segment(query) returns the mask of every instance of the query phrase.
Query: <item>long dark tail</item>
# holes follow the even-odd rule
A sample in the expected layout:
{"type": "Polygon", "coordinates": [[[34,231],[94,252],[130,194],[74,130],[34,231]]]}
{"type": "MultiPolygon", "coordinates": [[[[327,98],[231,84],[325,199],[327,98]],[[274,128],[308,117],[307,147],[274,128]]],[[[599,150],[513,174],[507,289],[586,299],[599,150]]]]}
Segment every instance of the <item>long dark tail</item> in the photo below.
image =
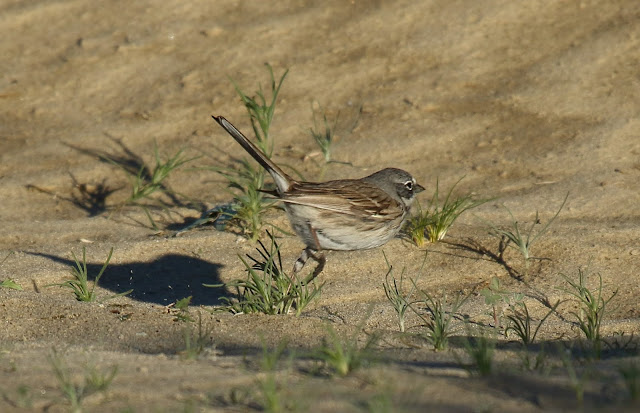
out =
{"type": "Polygon", "coordinates": [[[271,174],[280,193],[286,192],[290,187],[292,183],[292,179],[279,167],[272,161],[254,144],[233,125],[222,116],[212,116],[212,118],[234,138],[253,158],[271,174]]]}

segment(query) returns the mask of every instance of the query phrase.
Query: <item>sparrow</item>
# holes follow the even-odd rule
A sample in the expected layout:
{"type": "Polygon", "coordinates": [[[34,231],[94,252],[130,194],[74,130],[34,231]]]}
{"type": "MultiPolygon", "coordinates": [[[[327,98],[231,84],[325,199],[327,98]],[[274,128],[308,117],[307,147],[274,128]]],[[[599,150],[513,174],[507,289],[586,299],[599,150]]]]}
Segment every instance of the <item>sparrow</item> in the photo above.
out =
{"type": "Polygon", "coordinates": [[[315,278],[324,268],[326,260],[323,250],[357,250],[374,248],[385,244],[397,235],[408,216],[416,195],[424,190],[408,172],[395,168],[386,168],[360,179],[342,179],[323,182],[309,182],[296,180],[288,175],[232,124],[222,116],[212,116],[215,121],[241,145],[273,178],[276,189],[273,193],[282,203],[294,231],[306,246],[292,268],[295,273],[299,272],[310,258],[314,259],[318,264],[311,277],[315,278]]]}

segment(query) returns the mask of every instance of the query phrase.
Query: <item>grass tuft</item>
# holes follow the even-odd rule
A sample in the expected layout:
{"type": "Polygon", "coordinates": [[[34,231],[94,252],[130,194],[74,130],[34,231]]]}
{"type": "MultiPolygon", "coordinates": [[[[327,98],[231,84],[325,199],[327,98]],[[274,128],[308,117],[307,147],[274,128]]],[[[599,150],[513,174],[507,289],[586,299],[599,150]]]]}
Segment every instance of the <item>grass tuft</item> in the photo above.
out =
{"type": "Polygon", "coordinates": [[[118,370],[118,366],[113,366],[107,371],[102,371],[93,366],[89,366],[85,367],[84,380],[80,383],[76,383],[73,379],[70,371],[64,359],[59,355],[55,349],[52,349],[49,359],[63,395],[71,406],[71,412],[76,413],[82,412],[82,403],[85,398],[94,393],[106,391],[111,384],[116,375],[118,370]]]}
{"type": "Polygon", "coordinates": [[[202,318],[202,313],[198,310],[197,320],[188,309],[191,302],[192,296],[188,296],[179,300],[167,307],[174,316],[174,321],[184,323],[183,333],[184,349],[177,353],[184,359],[189,360],[195,360],[208,350],[215,349],[211,341],[211,334],[214,328],[204,324],[202,318]]]}
{"type": "Polygon", "coordinates": [[[286,339],[279,342],[276,348],[272,350],[268,349],[266,344],[263,341],[263,351],[260,363],[263,376],[258,382],[262,397],[261,404],[265,411],[270,412],[276,412],[291,411],[295,410],[295,401],[290,397],[286,397],[283,390],[283,386],[276,377],[276,367],[287,350],[288,342],[286,339]]]}
{"type": "Polygon", "coordinates": [[[578,268],[578,281],[572,280],[564,274],[560,274],[570,286],[564,291],[577,299],[579,306],[579,311],[570,312],[575,317],[579,326],[585,337],[592,345],[593,354],[598,360],[601,357],[603,340],[600,333],[601,324],[608,304],[618,293],[617,289],[605,300],[603,297],[603,289],[602,276],[598,274],[599,283],[597,289],[593,291],[587,287],[587,282],[588,274],[586,270],[578,268]]]}
{"type": "Polygon", "coordinates": [[[358,335],[362,331],[363,323],[360,323],[351,336],[341,336],[328,324],[327,329],[328,335],[325,337],[322,345],[317,352],[317,359],[322,360],[332,373],[342,376],[348,375],[368,362],[372,359],[372,349],[378,340],[378,336],[374,334],[368,336],[367,340],[362,348],[358,343],[358,335]]]}
{"type": "Polygon", "coordinates": [[[335,130],[337,125],[339,114],[339,112],[332,126],[327,119],[326,112],[322,111],[322,108],[319,109],[322,113],[323,128],[318,126],[318,122],[316,116],[318,111],[312,105],[313,123],[313,127],[309,129],[309,133],[319,148],[323,156],[325,163],[328,163],[332,161],[332,147],[335,137],[335,130]]]}
{"type": "MultiPolygon", "coordinates": [[[[481,328],[478,335],[472,337],[464,340],[464,348],[471,361],[471,365],[467,366],[469,370],[483,376],[487,376],[491,374],[493,367],[493,357],[494,355],[496,342],[495,337],[495,330],[491,329],[492,330],[481,328]]],[[[471,336],[471,329],[468,327],[469,336],[471,336]]]]}
{"type": "Polygon", "coordinates": [[[192,296],[187,297],[183,298],[176,301],[175,304],[169,306],[175,308],[174,317],[175,315],[174,321],[187,322],[194,322],[195,320],[191,315],[189,311],[189,305],[191,304],[192,296]]]}
{"type": "Polygon", "coordinates": [[[571,357],[563,352],[561,352],[562,358],[562,362],[566,370],[569,380],[570,387],[574,390],[575,396],[579,407],[582,407],[584,403],[584,397],[585,387],[591,375],[591,371],[588,368],[581,372],[577,369],[574,362],[571,357]]]}
{"type": "Polygon", "coordinates": [[[230,209],[221,212],[222,216],[218,218],[218,222],[227,221],[232,225],[238,228],[242,234],[253,241],[257,241],[262,232],[264,224],[264,216],[268,210],[276,207],[276,201],[268,199],[262,191],[264,184],[265,173],[260,166],[255,166],[245,159],[240,162],[241,168],[237,170],[225,169],[219,169],[216,171],[227,179],[227,186],[233,197],[230,209]]]}
{"type": "Polygon", "coordinates": [[[0,288],[7,288],[17,290],[23,290],[22,286],[12,279],[10,278],[0,282],[0,288]]]}
{"type": "Polygon", "coordinates": [[[631,400],[636,401],[640,399],[640,365],[636,362],[632,362],[627,364],[621,365],[619,366],[618,371],[623,379],[631,400]]]}
{"type": "Polygon", "coordinates": [[[540,237],[547,232],[550,226],[556,219],[568,200],[569,193],[567,193],[560,207],[553,217],[539,230],[534,235],[533,231],[536,225],[540,224],[539,215],[537,209],[535,218],[530,227],[522,232],[518,226],[518,222],[514,217],[511,211],[505,207],[511,218],[512,224],[512,229],[502,229],[489,222],[485,221],[490,228],[489,234],[505,241],[504,248],[511,247],[519,250],[523,257],[527,268],[529,267],[531,257],[530,252],[532,244],[540,237]]]}
{"type": "Polygon", "coordinates": [[[167,191],[164,182],[171,172],[188,162],[196,158],[185,158],[183,155],[184,149],[180,149],[176,154],[162,161],[158,151],[157,143],[154,140],[154,149],[155,165],[152,171],[143,165],[135,176],[129,175],[130,181],[132,186],[130,195],[125,202],[127,204],[135,204],[141,200],[149,197],[157,191],[167,191]]]}
{"type": "Polygon", "coordinates": [[[124,201],[120,208],[129,205],[138,206],[142,208],[150,222],[152,228],[157,230],[158,228],[150,212],[148,204],[141,203],[142,200],[149,199],[155,192],[162,192],[172,196],[176,195],[167,187],[165,181],[172,172],[183,165],[198,158],[186,158],[183,153],[185,148],[180,149],[176,154],[163,160],[159,154],[157,143],[154,140],[154,152],[155,164],[153,169],[143,163],[135,174],[131,169],[129,165],[112,159],[107,156],[101,156],[104,160],[120,168],[126,173],[131,185],[131,193],[128,198],[124,201]]]}
{"type": "Polygon", "coordinates": [[[462,298],[458,296],[453,303],[449,304],[449,309],[445,308],[446,302],[446,298],[434,298],[425,291],[421,290],[423,300],[418,300],[411,304],[412,310],[424,321],[426,329],[425,337],[434,347],[435,352],[445,350],[448,346],[449,338],[451,335],[451,322],[460,308],[471,295],[462,298]],[[426,311],[426,315],[417,309],[418,305],[423,305],[426,311]]]}
{"type": "MultiPolygon", "coordinates": [[[[78,301],[91,302],[98,300],[95,290],[111,259],[113,251],[113,246],[110,250],[106,260],[99,272],[96,276],[90,288],[89,285],[89,276],[86,261],[86,247],[83,247],[82,252],[82,262],[77,258],[74,252],[71,252],[75,262],[75,266],[72,270],[73,279],[60,283],[48,285],[46,286],[57,286],[71,289],[78,301]]],[[[134,290],[128,290],[128,291],[117,294],[107,298],[104,301],[129,294],[134,290]]]]}
{"type": "MultiPolygon", "coordinates": [[[[232,208],[221,217],[223,221],[228,221],[239,228],[241,232],[253,241],[257,241],[262,232],[264,216],[269,209],[275,206],[274,201],[267,198],[262,190],[266,173],[262,167],[253,165],[250,161],[245,159],[240,162],[240,167],[236,169],[222,168],[211,168],[221,174],[228,182],[228,187],[233,193],[232,208]]],[[[256,144],[269,159],[273,153],[274,141],[269,134],[275,110],[277,98],[288,69],[276,83],[272,67],[266,64],[270,77],[271,98],[268,102],[261,85],[254,96],[249,96],[239,87],[235,81],[231,80],[247,111],[256,139],[256,144]]]]}
{"type": "Polygon", "coordinates": [[[240,279],[226,284],[204,285],[210,287],[224,287],[234,289],[237,297],[232,299],[226,297],[220,298],[227,304],[219,308],[224,311],[229,311],[235,314],[260,313],[273,315],[278,314],[287,314],[295,310],[296,315],[300,315],[306,306],[319,296],[324,284],[318,286],[312,281],[309,285],[309,279],[301,280],[296,274],[292,279],[283,269],[280,248],[274,236],[267,231],[271,243],[268,248],[259,240],[259,248],[255,248],[261,258],[257,258],[247,255],[253,264],[248,263],[244,258],[240,258],[247,272],[247,277],[244,281],[240,279]]]}
{"type": "Polygon", "coordinates": [[[203,354],[209,349],[214,349],[210,337],[213,330],[213,326],[208,326],[203,323],[202,314],[199,310],[197,320],[192,318],[186,319],[186,324],[183,330],[184,345],[184,349],[179,353],[181,357],[187,360],[195,360],[203,354]],[[197,327],[193,327],[194,323],[197,327]]]}
{"type": "Polygon", "coordinates": [[[396,279],[393,275],[393,267],[388,261],[386,255],[384,257],[388,267],[388,269],[383,286],[386,297],[393,307],[398,318],[400,332],[405,332],[405,316],[406,312],[410,307],[413,302],[412,300],[413,296],[417,289],[416,282],[420,275],[426,261],[427,256],[426,254],[417,277],[409,280],[412,282],[412,287],[408,293],[405,292],[403,284],[406,267],[403,268],[399,280],[396,279]]]}
{"type": "Polygon", "coordinates": [[[427,242],[434,243],[443,240],[448,231],[456,220],[462,213],[485,203],[490,199],[482,199],[476,200],[469,194],[456,198],[452,198],[452,194],[455,188],[464,177],[458,180],[449,190],[443,202],[441,203],[439,192],[439,181],[436,182],[436,189],[427,209],[423,209],[418,205],[418,212],[408,219],[404,232],[412,241],[416,246],[421,247],[427,242]]]}
{"type": "Polygon", "coordinates": [[[561,301],[557,301],[556,303],[540,321],[534,330],[532,326],[532,319],[529,313],[526,303],[520,302],[510,305],[512,313],[507,316],[509,323],[505,330],[505,336],[508,336],[509,332],[513,332],[521,341],[525,349],[534,343],[536,337],[541,327],[551,314],[555,312],[561,301]]]}
{"type": "Polygon", "coordinates": [[[255,97],[245,94],[233,79],[230,79],[247,110],[260,149],[269,157],[272,155],[273,147],[273,141],[269,137],[269,131],[275,110],[275,104],[283,82],[288,73],[288,68],[281,77],[277,83],[271,66],[267,62],[265,65],[269,71],[270,79],[271,99],[269,104],[263,92],[261,84],[259,90],[255,92],[255,97]]]}

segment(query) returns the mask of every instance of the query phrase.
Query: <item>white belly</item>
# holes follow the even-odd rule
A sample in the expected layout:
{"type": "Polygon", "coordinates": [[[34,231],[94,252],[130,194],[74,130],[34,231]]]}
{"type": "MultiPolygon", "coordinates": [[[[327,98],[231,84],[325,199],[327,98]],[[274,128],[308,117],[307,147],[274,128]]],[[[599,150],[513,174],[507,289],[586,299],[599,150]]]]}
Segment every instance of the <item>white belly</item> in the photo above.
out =
{"type": "Polygon", "coordinates": [[[374,248],[383,245],[396,235],[400,227],[401,218],[387,225],[373,218],[367,224],[350,215],[334,213],[303,205],[284,205],[294,230],[307,246],[328,250],[353,250],[374,248]]]}

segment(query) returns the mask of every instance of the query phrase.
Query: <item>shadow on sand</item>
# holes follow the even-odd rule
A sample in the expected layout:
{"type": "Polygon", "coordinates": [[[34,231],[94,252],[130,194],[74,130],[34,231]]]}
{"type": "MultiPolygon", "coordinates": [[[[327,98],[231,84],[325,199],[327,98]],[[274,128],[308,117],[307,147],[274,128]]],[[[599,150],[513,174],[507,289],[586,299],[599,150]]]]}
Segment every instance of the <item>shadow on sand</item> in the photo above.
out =
{"type": "MultiPolygon", "coordinates": [[[[219,298],[226,295],[224,289],[206,287],[202,284],[220,284],[219,271],[221,265],[190,256],[175,254],[166,254],[150,262],[134,262],[116,265],[110,263],[99,282],[99,287],[109,290],[117,294],[133,289],[129,297],[139,301],[163,305],[167,305],[185,297],[192,296],[191,305],[219,305],[219,298]]],[[[75,267],[75,262],[71,259],[64,258],[42,253],[29,253],[39,256],[64,264],[70,268],[75,267]]],[[[91,282],[99,272],[104,263],[94,264],[87,263],[87,270],[91,282]]]]}

